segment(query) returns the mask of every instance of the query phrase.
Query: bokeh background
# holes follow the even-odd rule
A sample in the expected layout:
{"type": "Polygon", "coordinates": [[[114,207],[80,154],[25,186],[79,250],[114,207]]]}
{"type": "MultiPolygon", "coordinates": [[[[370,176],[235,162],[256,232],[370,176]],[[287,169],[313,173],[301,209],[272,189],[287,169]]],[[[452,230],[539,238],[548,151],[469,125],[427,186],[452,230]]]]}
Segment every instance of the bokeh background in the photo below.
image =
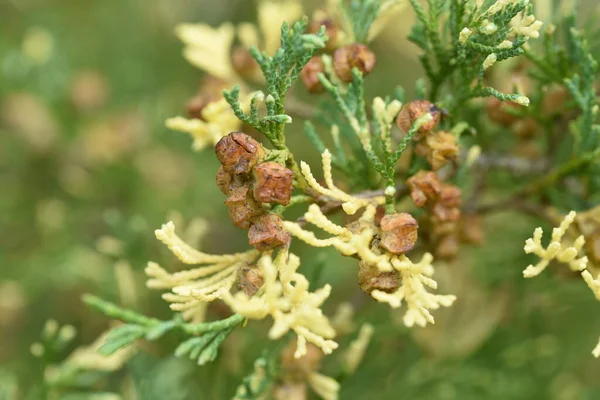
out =
{"type": "MultiPolygon", "coordinates": [[[[198,244],[214,253],[244,250],[247,234],[230,225],[214,177],[218,163],[211,150],[193,153],[189,136],[166,129],[164,119],[182,113],[183,104],[194,94],[203,73],[184,61],[173,27],[182,22],[204,22],[214,26],[225,21],[255,21],[255,3],[249,0],[0,0],[0,399],[44,398],[47,365],[61,363],[76,346],[89,344],[110,325],[106,318],[90,311],[79,301],[82,293],[93,293],[151,315],[166,318],[171,314],[159,294],[145,289],[143,269],[148,259],[175,266],[173,258],[154,237],[153,230],[171,218],[184,225],[201,217],[208,223],[210,233],[198,244]],[[40,356],[31,345],[40,339],[49,318],[76,327],[77,337],[67,345],[40,356]]],[[[373,322],[377,335],[360,370],[343,384],[341,399],[600,399],[600,363],[589,355],[600,331],[600,308],[582,282],[552,275],[523,283],[520,272],[530,261],[522,252],[522,243],[539,221],[521,218],[504,223],[511,215],[503,214],[486,219],[487,247],[467,248],[455,263],[438,267],[444,292],[456,293],[460,299],[451,310],[438,313],[435,327],[410,332],[396,323],[397,317],[384,308],[364,303],[356,319],[373,322]]],[[[144,349],[120,370],[89,386],[78,382],[74,392],[111,392],[138,399],[229,399],[242,376],[251,370],[252,360],[261,353],[265,330],[259,327],[236,339],[224,356],[238,361],[232,368],[225,361],[205,368],[169,356],[168,349],[144,349]]],[[[402,85],[410,95],[421,72],[414,47],[404,39],[414,18],[408,6],[374,44],[379,69],[368,82],[367,94],[387,94],[392,86],[402,85]]],[[[310,252],[298,244],[305,274],[310,277],[323,268],[319,282],[335,281],[335,290],[326,307],[331,312],[337,303],[355,296],[355,267],[329,252],[310,252]]],[[[302,135],[301,124],[293,124],[289,132],[290,146],[301,160],[314,161],[318,156],[302,135]]],[[[596,0],[583,2],[582,14],[592,9],[596,0]]],[[[320,2],[306,1],[306,10],[313,10],[320,2]]]]}

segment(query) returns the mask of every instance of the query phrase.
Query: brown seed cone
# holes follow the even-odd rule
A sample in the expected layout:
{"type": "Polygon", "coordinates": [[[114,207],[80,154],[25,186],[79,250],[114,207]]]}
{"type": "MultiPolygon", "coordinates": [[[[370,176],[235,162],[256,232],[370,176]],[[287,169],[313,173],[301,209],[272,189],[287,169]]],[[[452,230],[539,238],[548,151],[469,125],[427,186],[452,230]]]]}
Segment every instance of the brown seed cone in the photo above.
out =
{"type": "Polygon", "coordinates": [[[321,56],[314,56],[306,65],[302,70],[300,75],[303,82],[308,92],[313,93],[320,93],[324,91],[324,88],[318,78],[319,73],[324,73],[324,65],[321,56]]]}
{"type": "Polygon", "coordinates": [[[289,204],[293,188],[294,173],[289,169],[276,162],[266,162],[258,165],[253,169],[255,182],[254,183],[254,199],[263,203],[275,203],[285,205],[289,204]]]}
{"type": "Polygon", "coordinates": [[[258,72],[259,66],[252,56],[249,50],[245,47],[241,45],[236,45],[233,49],[231,55],[231,59],[232,65],[234,69],[241,77],[246,78],[251,77],[258,72]]]}
{"type": "Polygon", "coordinates": [[[231,173],[239,175],[248,173],[264,156],[264,150],[261,144],[249,136],[241,132],[232,132],[219,140],[215,147],[215,152],[225,171],[231,173]]]}
{"type": "Polygon", "coordinates": [[[427,113],[430,113],[432,117],[431,121],[421,126],[414,138],[419,139],[433,130],[439,122],[441,117],[441,113],[437,106],[429,101],[425,100],[417,100],[406,104],[402,108],[396,119],[396,123],[402,132],[408,133],[414,122],[420,117],[427,113]]]}
{"type": "Polygon", "coordinates": [[[229,195],[224,203],[225,203],[228,209],[229,215],[235,225],[243,229],[246,229],[250,227],[250,220],[263,212],[261,205],[252,198],[250,190],[247,186],[241,186],[230,191],[229,195]]]}
{"type": "Polygon", "coordinates": [[[320,364],[324,355],[321,349],[312,343],[307,343],[307,351],[305,355],[299,358],[295,358],[294,354],[297,348],[297,340],[291,340],[282,351],[280,356],[281,364],[287,378],[293,381],[304,381],[308,375],[320,369],[320,364]]]}
{"type": "Polygon", "coordinates": [[[277,214],[263,214],[253,219],[248,233],[249,243],[251,245],[260,251],[267,251],[284,245],[288,243],[290,239],[290,235],[284,230],[281,217],[277,214]]]}
{"type": "Polygon", "coordinates": [[[418,236],[418,222],[413,216],[407,213],[399,213],[395,214],[389,214],[384,216],[381,221],[381,239],[380,246],[393,254],[403,254],[413,249],[416,243],[418,236]]]}
{"type": "Polygon", "coordinates": [[[263,286],[264,280],[261,271],[257,267],[253,266],[249,266],[240,268],[238,272],[238,286],[244,293],[250,297],[254,296],[259,289],[263,286]]]}
{"type": "Polygon", "coordinates": [[[325,50],[329,52],[335,50],[337,46],[339,30],[335,23],[333,19],[326,14],[322,13],[311,20],[308,26],[308,33],[316,34],[321,28],[321,26],[325,26],[325,35],[327,36],[328,40],[327,39],[325,50]]]}
{"type": "Polygon", "coordinates": [[[352,82],[353,78],[352,72],[353,68],[357,68],[365,76],[369,74],[374,69],[376,61],[375,55],[365,44],[355,43],[338,48],[334,53],[333,58],[333,66],[336,74],[343,82],[352,82]]]}
{"type": "Polygon", "coordinates": [[[507,127],[511,125],[518,120],[518,117],[513,115],[509,112],[507,110],[511,108],[515,108],[520,107],[517,103],[508,101],[506,102],[500,100],[494,97],[490,97],[487,101],[487,110],[488,118],[492,121],[500,125],[507,127]]]}
{"type": "Polygon", "coordinates": [[[407,180],[407,185],[410,191],[411,198],[417,207],[423,207],[428,201],[431,202],[437,198],[441,189],[441,184],[437,175],[431,171],[420,171],[407,180]]]}
{"type": "Polygon", "coordinates": [[[459,150],[456,140],[456,136],[448,132],[440,131],[436,132],[433,132],[428,135],[416,146],[415,151],[416,154],[426,158],[433,170],[437,170],[457,157],[459,150]]]}
{"type": "Polygon", "coordinates": [[[371,265],[363,261],[359,262],[358,280],[359,285],[363,292],[370,295],[373,290],[379,290],[388,293],[393,293],[398,289],[399,285],[398,271],[382,272],[376,267],[378,266],[371,265]]]}

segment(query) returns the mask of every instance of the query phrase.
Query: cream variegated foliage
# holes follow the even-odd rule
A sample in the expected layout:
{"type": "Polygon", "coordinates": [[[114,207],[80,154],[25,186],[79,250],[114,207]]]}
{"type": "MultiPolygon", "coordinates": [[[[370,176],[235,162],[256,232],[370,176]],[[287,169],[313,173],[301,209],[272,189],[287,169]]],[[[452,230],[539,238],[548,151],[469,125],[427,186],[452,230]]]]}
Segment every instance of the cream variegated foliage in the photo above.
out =
{"type": "MultiPolygon", "coordinates": [[[[205,148],[214,146],[219,140],[230,132],[239,130],[243,123],[236,117],[231,108],[224,98],[221,99],[210,103],[201,111],[202,119],[192,118],[187,118],[180,116],[170,118],[166,120],[166,126],[171,129],[189,134],[193,140],[192,150],[199,151],[205,148]]],[[[248,111],[251,99],[256,93],[241,94],[240,103],[244,111],[248,111]]]]}
{"type": "Polygon", "coordinates": [[[364,324],[361,328],[358,337],[351,342],[344,354],[342,366],[344,370],[347,374],[351,374],[355,372],[365,355],[366,351],[374,332],[373,326],[369,324],[364,324]]]}
{"type": "Polygon", "coordinates": [[[409,258],[404,255],[398,256],[393,256],[390,260],[390,264],[399,272],[401,284],[397,291],[391,293],[375,290],[371,293],[372,297],[379,301],[388,303],[392,308],[399,308],[404,300],[407,305],[407,310],[403,317],[403,321],[406,326],[411,327],[416,324],[423,327],[428,323],[436,323],[430,311],[440,308],[440,306],[447,307],[451,306],[456,299],[455,295],[442,295],[429,293],[426,288],[437,289],[437,282],[431,278],[434,271],[432,264],[433,258],[431,254],[425,253],[420,261],[415,264],[409,258]]]}
{"type": "MultiPolygon", "coordinates": [[[[383,197],[368,199],[359,198],[350,195],[337,188],[333,182],[332,169],[332,159],[331,154],[327,148],[322,155],[322,164],[325,182],[327,187],[321,186],[313,175],[309,165],[301,161],[301,171],[308,183],[315,191],[331,200],[341,202],[343,210],[349,215],[354,215],[358,209],[374,202],[381,204],[385,201],[383,197]]],[[[334,231],[329,233],[335,234],[334,231]]],[[[329,232],[326,228],[325,230],[329,232]]]]}
{"type": "Polygon", "coordinates": [[[288,0],[284,1],[274,0],[259,0],[257,12],[258,25],[262,35],[263,43],[263,49],[268,55],[273,55],[280,45],[281,41],[281,27],[284,22],[292,23],[301,18],[303,14],[303,10],[301,2],[297,0],[288,0]]]}
{"type": "Polygon", "coordinates": [[[292,329],[297,335],[297,349],[294,355],[297,359],[307,353],[307,342],[315,344],[326,354],[330,354],[339,345],[331,339],[337,334],[320,308],[331,292],[331,286],[327,285],[313,292],[308,292],[309,282],[305,277],[296,271],[300,264],[299,258],[293,254],[289,254],[286,250],[280,250],[276,258],[272,259],[271,255],[265,252],[258,262],[264,281],[263,287],[252,298],[242,291],[232,294],[225,289],[221,295],[222,300],[235,312],[251,319],[263,319],[270,315],[275,322],[269,332],[270,339],[278,339],[292,329]]]}
{"type": "Polygon", "coordinates": [[[312,390],[320,396],[324,400],[337,400],[340,387],[340,385],[335,379],[319,373],[317,372],[312,372],[308,377],[308,383],[312,390]]]}
{"type": "Polygon", "coordinates": [[[331,199],[342,202],[342,209],[350,216],[364,206],[364,211],[356,223],[359,228],[352,230],[334,223],[323,214],[318,205],[312,204],[304,216],[305,220],[333,236],[325,239],[318,239],[313,232],[305,230],[296,222],[284,221],[284,228],[294,236],[314,247],[335,247],[342,255],[355,256],[369,264],[377,266],[381,272],[399,271],[400,287],[395,293],[387,293],[373,290],[372,295],[377,301],[389,303],[393,308],[400,307],[404,300],[408,306],[404,321],[407,326],[418,325],[422,326],[435,321],[429,311],[451,305],[456,297],[451,295],[436,295],[428,292],[427,287],[437,289],[437,284],[431,277],[433,273],[432,258],[431,254],[425,254],[420,262],[415,264],[404,255],[395,255],[380,249],[373,249],[371,245],[376,234],[375,220],[376,204],[381,203],[382,198],[366,199],[354,197],[335,187],[331,174],[331,156],[327,149],[323,154],[323,169],[327,188],[320,185],[313,176],[307,164],[302,163],[302,172],[310,186],[319,193],[331,199]]]}
{"type": "Polygon", "coordinates": [[[177,26],[175,30],[177,37],[185,44],[184,53],[184,57],[193,65],[203,70],[209,74],[226,82],[232,83],[241,82],[241,79],[235,71],[231,61],[231,52],[233,41],[235,37],[235,27],[230,23],[224,23],[216,29],[206,24],[193,24],[185,23],[177,26]]]}
{"type": "Polygon", "coordinates": [[[543,232],[541,227],[536,228],[532,238],[527,239],[524,249],[527,254],[533,253],[541,259],[536,265],[529,265],[523,272],[524,277],[528,278],[536,276],[545,270],[549,263],[555,259],[560,262],[568,265],[574,271],[581,271],[586,268],[588,260],[585,256],[578,258],[577,257],[585,242],[583,235],[579,236],[573,244],[569,243],[563,242],[563,238],[567,230],[575,219],[576,213],[573,211],[565,217],[560,226],[553,229],[552,239],[549,245],[545,249],[541,243],[543,232]]]}
{"type": "Polygon", "coordinates": [[[183,317],[187,320],[202,322],[206,304],[220,297],[225,291],[229,291],[235,283],[239,269],[255,261],[259,256],[259,251],[251,250],[243,253],[222,255],[210,255],[194,249],[183,241],[175,232],[175,225],[170,221],[160,229],[155,231],[156,237],[162,242],[185,264],[203,265],[196,268],[170,273],[165,270],[155,263],[150,262],[145,270],[149,278],[147,286],[153,289],[168,289],[172,292],[163,294],[163,298],[170,303],[171,309],[183,312],[183,317]]]}
{"type": "MultiPolygon", "coordinates": [[[[595,295],[596,299],[600,301],[600,276],[594,278],[591,272],[586,269],[588,266],[588,257],[584,255],[580,257],[578,257],[585,244],[585,240],[583,235],[578,236],[573,243],[568,242],[564,240],[564,236],[571,225],[574,222],[577,215],[575,211],[571,211],[563,220],[559,226],[553,229],[552,238],[551,242],[546,249],[541,245],[541,239],[543,232],[541,227],[536,228],[532,238],[527,239],[524,249],[527,254],[533,253],[541,259],[535,266],[529,265],[523,272],[525,278],[533,277],[538,275],[543,272],[550,262],[554,260],[566,264],[574,271],[581,271],[581,275],[583,279],[595,295]]],[[[596,357],[600,358],[600,340],[598,344],[591,353],[596,357]]]]}

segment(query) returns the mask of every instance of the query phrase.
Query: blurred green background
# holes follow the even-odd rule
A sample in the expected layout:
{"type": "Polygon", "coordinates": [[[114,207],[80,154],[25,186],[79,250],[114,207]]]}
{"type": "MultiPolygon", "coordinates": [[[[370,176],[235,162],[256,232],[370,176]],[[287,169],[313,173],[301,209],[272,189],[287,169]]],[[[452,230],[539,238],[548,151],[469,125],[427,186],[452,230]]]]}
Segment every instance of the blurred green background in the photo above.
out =
{"type": "MultiPolygon", "coordinates": [[[[210,233],[202,242],[202,248],[213,253],[237,251],[246,248],[246,233],[230,226],[220,191],[213,183],[218,163],[211,150],[193,153],[189,136],[165,129],[164,119],[182,113],[183,105],[195,92],[203,74],[184,60],[172,29],[180,22],[205,22],[214,26],[225,21],[255,21],[255,4],[248,0],[1,0],[0,11],[0,398],[45,398],[44,371],[49,364],[61,362],[77,345],[88,344],[109,326],[106,318],[87,310],[80,300],[81,293],[93,293],[164,319],[171,314],[158,293],[145,290],[143,268],[150,259],[172,267],[174,259],[154,237],[153,230],[172,217],[188,221],[201,216],[209,223],[210,233]],[[30,351],[50,318],[77,328],[77,338],[65,348],[37,358],[30,351]]],[[[539,221],[523,219],[509,228],[502,225],[507,214],[486,219],[487,247],[467,249],[453,265],[440,265],[439,276],[445,292],[456,293],[460,299],[455,308],[437,314],[437,326],[411,333],[394,322],[395,316],[383,307],[364,306],[356,319],[374,322],[377,335],[360,370],[342,385],[341,399],[600,399],[600,363],[589,355],[600,331],[600,308],[581,282],[549,276],[523,283],[520,272],[530,261],[522,252],[522,243],[539,221]]],[[[147,349],[130,360],[122,371],[74,392],[104,391],[121,392],[125,398],[152,399],[230,399],[240,378],[251,370],[252,360],[261,353],[265,326],[247,331],[247,339],[237,338],[239,366],[228,370],[221,359],[215,366],[201,367],[168,356],[168,350],[147,349]]],[[[391,86],[403,85],[410,95],[420,71],[413,46],[404,39],[413,17],[408,8],[373,46],[378,56],[378,71],[368,83],[367,94],[387,94],[391,86]]],[[[326,253],[307,252],[305,247],[295,243],[307,277],[326,265],[322,282],[335,280],[334,292],[326,304],[327,313],[355,294],[354,262],[326,253]]],[[[314,161],[317,155],[301,134],[301,124],[294,124],[288,136],[298,159],[314,161]]],[[[305,3],[308,11],[321,4],[315,1],[305,3]]]]}

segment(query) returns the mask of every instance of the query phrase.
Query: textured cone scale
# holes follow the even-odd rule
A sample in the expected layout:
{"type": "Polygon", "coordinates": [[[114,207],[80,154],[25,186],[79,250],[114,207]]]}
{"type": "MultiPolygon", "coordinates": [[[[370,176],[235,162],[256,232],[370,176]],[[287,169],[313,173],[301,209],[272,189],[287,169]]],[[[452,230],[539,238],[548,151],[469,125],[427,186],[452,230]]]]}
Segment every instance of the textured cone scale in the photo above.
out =
{"type": "Polygon", "coordinates": [[[222,166],[217,170],[216,181],[217,185],[221,191],[223,193],[227,195],[230,191],[233,178],[232,178],[231,174],[225,171],[222,166]]]}
{"type": "Polygon", "coordinates": [[[253,246],[260,251],[267,251],[281,246],[289,242],[290,238],[289,234],[284,230],[281,217],[276,214],[263,214],[252,220],[252,223],[248,232],[249,244],[253,246]]]}
{"type": "Polygon", "coordinates": [[[438,219],[439,222],[458,221],[460,218],[461,213],[460,212],[460,208],[454,207],[447,207],[440,203],[436,203],[434,206],[432,211],[434,216],[438,219]]]}
{"type": "Polygon", "coordinates": [[[352,73],[353,68],[357,68],[365,76],[369,74],[374,69],[376,61],[375,55],[365,44],[354,43],[337,49],[334,53],[333,58],[333,66],[336,74],[343,82],[352,82],[353,78],[352,73]]]}
{"type": "Polygon", "coordinates": [[[399,213],[384,216],[381,221],[381,239],[380,246],[393,254],[403,254],[413,249],[416,243],[418,236],[418,223],[414,217],[407,213],[399,213]]]}
{"type": "Polygon", "coordinates": [[[442,184],[440,189],[439,196],[439,203],[446,207],[460,207],[462,201],[461,196],[462,192],[460,188],[456,186],[448,184],[442,184]]]}
{"type": "Polygon", "coordinates": [[[322,60],[320,56],[315,56],[310,60],[302,70],[300,75],[303,82],[308,92],[313,93],[320,93],[324,91],[324,88],[318,78],[319,73],[324,73],[324,66],[322,60]]]}
{"type": "Polygon", "coordinates": [[[422,207],[429,201],[434,201],[438,196],[441,189],[441,184],[438,177],[434,172],[428,171],[419,171],[419,172],[407,180],[407,185],[410,191],[411,198],[417,207],[422,207]]]}
{"type": "Polygon", "coordinates": [[[264,150],[261,144],[249,136],[241,132],[233,132],[219,140],[215,147],[215,152],[225,171],[235,174],[246,174],[264,157],[264,150]]]}
{"type": "Polygon", "coordinates": [[[397,271],[381,272],[377,267],[361,261],[359,264],[358,279],[359,284],[364,293],[369,294],[374,290],[379,290],[388,293],[394,293],[399,287],[398,275],[397,271]]]}
{"type": "Polygon", "coordinates": [[[229,215],[235,225],[243,229],[247,229],[250,225],[250,220],[254,217],[262,213],[263,211],[259,203],[258,203],[251,197],[251,193],[247,186],[243,186],[230,191],[228,198],[224,201],[228,209],[229,215]]]}
{"type": "Polygon", "coordinates": [[[275,162],[261,163],[253,169],[255,181],[254,186],[254,197],[257,201],[265,203],[275,203],[285,205],[289,204],[293,188],[294,173],[289,169],[275,162]]]}
{"type": "Polygon", "coordinates": [[[414,136],[417,140],[421,135],[425,135],[432,131],[437,125],[441,117],[441,112],[434,104],[426,100],[416,100],[403,106],[397,117],[396,123],[403,133],[408,133],[414,122],[420,117],[428,113],[430,113],[432,117],[431,121],[424,124],[419,128],[418,133],[420,135],[414,136]]]}

